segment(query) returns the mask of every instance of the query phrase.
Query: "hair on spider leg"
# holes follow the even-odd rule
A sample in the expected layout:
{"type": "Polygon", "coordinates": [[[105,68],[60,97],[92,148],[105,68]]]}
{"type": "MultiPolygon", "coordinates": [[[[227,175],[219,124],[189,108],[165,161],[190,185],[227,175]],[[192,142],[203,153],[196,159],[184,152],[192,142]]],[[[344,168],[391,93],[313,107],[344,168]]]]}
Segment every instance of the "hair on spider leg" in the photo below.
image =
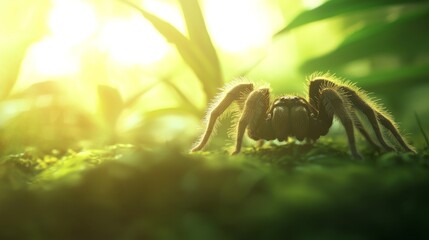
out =
{"type": "Polygon", "coordinates": [[[351,154],[356,158],[363,158],[356,147],[355,130],[361,134],[369,143],[386,151],[415,151],[400,132],[397,124],[386,110],[365,92],[349,81],[342,80],[329,73],[314,73],[308,80],[308,92],[306,98],[295,95],[284,95],[271,99],[270,88],[258,85],[243,79],[228,86],[218,96],[207,112],[207,127],[199,141],[192,151],[202,150],[207,143],[220,116],[235,102],[239,107],[238,116],[233,125],[235,141],[235,146],[232,154],[240,153],[245,132],[253,140],[264,140],[269,141],[273,140],[284,141],[292,137],[300,141],[305,140],[313,142],[328,133],[333,123],[333,119],[337,118],[344,128],[348,141],[351,154]],[[361,114],[369,123],[370,127],[365,126],[356,114],[361,114]],[[394,148],[388,144],[392,139],[398,143],[399,149],[394,148]],[[394,137],[389,138],[384,135],[385,130],[394,137]],[[372,139],[370,132],[375,134],[376,139],[372,139]]]}

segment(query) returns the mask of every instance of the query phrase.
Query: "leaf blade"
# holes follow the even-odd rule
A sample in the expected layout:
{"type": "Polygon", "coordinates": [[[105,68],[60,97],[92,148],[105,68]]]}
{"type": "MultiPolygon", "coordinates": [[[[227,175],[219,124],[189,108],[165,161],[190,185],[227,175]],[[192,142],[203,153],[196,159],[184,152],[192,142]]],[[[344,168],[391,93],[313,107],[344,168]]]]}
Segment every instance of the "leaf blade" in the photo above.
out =
{"type": "Polygon", "coordinates": [[[355,1],[337,0],[331,0],[311,10],[305,11],[301,13],[297,16],[287,25],[282,29],[275,34],[274,37],[290,31],[291,30],[302,26],[311,23],[319,21],[333,17],[349,13],[366,10],[373,9],[379,7],[384,7],[394,5],[416,3],[424,3],[424,0],[379,0],[375,1],[371,0],[360,0],[355,1]]]}
{"type": "Polygon", "coordinates": [[[205,55],[208,59],[213,72],[211,73],[214,75],[209,78],[213,81],[215,86],[214,87],[218,88],[222,86],[223,82],[221,70],[221,67],[217,53],[208,32],[204,18],[198,0],[179,0],[185,20],[187,27],[190,40],[194,43],[203,51],[205,55]]]}
{"type": "Polygon", "coordinates": [[[152,14],[133,3],[126,0],[121,0],[123,3],[127,4],[141,13],[169,42],[175,45],[179,53],[182,57],[185,62],[193,71],[201,83],[208,99],[214,98],[218,87],[216,83],[210,79],[206,80],[207,76],[212,76],[215,71],[217,70],[213,70],[210,61],[204,53],[185,36],[179,31],[169,23],[162,19],[152,14]]]}
{"type": "Polygon", "coordinates": [[[367,26],[346,37],[340,45],[332,51],[319,57],[311,59],[302,64],[301,69],[304,72],[312,72],[316,69],[321,71],[332,70],[338,71],[347,63],[359,59],[372,57],[381,54],[390,54],[402,58],[406,58],[410,56],[416,56],[422,53],[429,52],[429,45],[427,45],[429,38],[425,33],[427,28],[425,23],[429,20],[429,6],[420,10],[404,15],[392,22],[367,26]],[[403,37],[405,36],[414,36],[412,37],[403,37]]]}

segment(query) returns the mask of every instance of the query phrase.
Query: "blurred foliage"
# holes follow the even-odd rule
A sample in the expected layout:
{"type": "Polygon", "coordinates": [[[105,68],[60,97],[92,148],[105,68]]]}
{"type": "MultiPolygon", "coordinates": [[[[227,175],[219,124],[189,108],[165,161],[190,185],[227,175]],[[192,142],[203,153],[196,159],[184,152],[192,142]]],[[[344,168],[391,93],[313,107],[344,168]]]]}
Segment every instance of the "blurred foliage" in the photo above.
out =
{"type": "Polygon", "coordinates": [[[116,145],[99,149],[49,153],[45,155],[30,151],[20,155],[14,155],[3,159],[0,168],[1,185],[0,212],[4,217],[0,222],[3,229],[0,234],[2,239],[57,238],[65,239],[88,238],[131,239],[250,239],[353,239],[406,238],[411,235],[417,239],[427,238],[428,188],[428,178],[429,156],[427,150],[417,155],[390,153],[370,156],[366,160],[358,162],[349,158],[344,148],[340,150],[330,142],[322,142],[313,147],[291,144],[286,146],[259,150],[246,149],[242,155],[231,157],[224,153],[205,153],[194,155],[182,154],[176,147],[165,145],[157,149],[147,150],[125,145],[116,145]],[[19,184],[10,185],[11,181],[19,184]]]}
{"type": "Polygon", "coordinates": [[[1,54],[0,63],[0,101],[7,97],[15,84],[18,78],[21,64],[30,45],[39,40],[45,34],[46,30],[45,22],[49,1],[45,0],[28,1],[24,0],[19,0],[15,1],[1,1],[0,4],[0,50],[1,54]],[[25,8],[21,7],[25,4],[25,8]]]}
{"type": "MultiPolygon", "coordinates": [[[[344,19],[345,28],[350,28],[349,23],[355,29],[348,34],[336,48],[323,55],[306,61],[301,67],[302,71],[308,74],[317,69],[325,71],[331,71],[343,76],[371,89],[381,90],[385,84],[399,84],[400,86],[413,84],[413,86],[424,84],[429,76],[429,51],[428,47],[429,35],[426,30],[429,17],[429,2],[422,0],[410,1],[406,0],[366,1],[351,0],[347,1],[339,0],[330,0],[318,7],[301,13],[297,16],[285,27],[277,35],[285,33],[303,25],[342,15],[344,19]],[[347,66],[362,60],[368,60],[372,69],[362,71],[357,78],[353,78],[353,74],[347,73],[347,66]],[[388,60],[382,61],[376,60],[384,57],[388,60]],[[376,11],[376,14],[369,12],[369,10],[376,11]]],[[[360,71],[358,67],[351,72],[360,71]]],[[[395,89],[401,89],[398,85],[395,89]]]]}
{"type": "MultiPolygon", "coordinates": [[[[418,98],[427,93],[426,78],[428,74],[426,21],[429,5],[424,1],[347,1],[333,0],[324,2],[320,6],[299,12],[281,4],[285,19],[292,20],[275,35],[277,42],[268,47],[274,49],[251,57],[244,55],[238,68],[231,70],[231,54],[225,54],[212,40],[210,30],[206,25],[204,1],[165,0],[169,4],[174,3],[185,26],[184,30],[150,10],[145,3],[124,0],[102,2],[94,0],[82,1],[93,9],[100,23],[100,29],[71,49],[79,51],[80,73],[62,76],[34,76],[20,68],[29,48],[34,47],[40,39],[52,37],[53,33],[50,11],[62,1],[41,0],[24,8],[27,2],[23,1],[3,3],[5,9],[19,9],[19,16],[2,15],[3,19],[14,20],[4,24],[2,48],[6,54],[1,57],[0,61],[4,62],[1,75],[0,138],[1,151],[8,153],[23,150],[27,147],[39,147],[48,151],[52,148],[63,149],[85,145],[99,146],[119,142],[131,142],[154,146],[164,141],[181,141],[183,145],[191,145],[196,133],[195,123],[200,121],[207,105],[223,85],[226,76],[245,75],[255,79],[270,79],[275,94],[298,90],[305,94],[306,89],[299,87],[307,75],[315,71],[330,71],[376,93],[399,120],[404,121],[404,128],[415,135],[420,134],[420,130],[413,118],[406,117],[416,112],[425,120],[429,115],[429,110],[418,98]],[[100,43],[94,40],[103,36],[103,28],[112,19],[127,19],[128,15],[148,22],[164,38],[175,47],[177,56],[155,65],[123,67],[94,45],[100,43]],[[317,54],[310,54],[306,47],[310,44],[323,49],[323,42],[303,42],[302,39],[312,35],[313,28],[300,32],[295,29],[305,29],[308,24],[323,24],[325,20],[336,17],[340,21],[327,24],[327,34],[335,33],[341,41],[337,46],[317,54]],[[276,69],[282,69],[283,45],[291,44],[290,38],[296,38],[299,48],[295,62],[302,63],[290,72],[285,69],[280,75],[276,69]],[[164,71],[172,61],[179,65],[164,71]],[[402,92],[407,101],[394,97],[402,92]],[[17,84],[18,80],[28,80],[30,84],[17,84]],[[148,73],[152,67],[159,68],[155,73],[148,73]],[[34,16],[38,21],[28,21],[29,16],[34,16]],[[414,106],[411,113],[407,110],[410,105],[414,106]],[[290,17],[294,12],[298,13],[294,19],[290,17]],[[17,134],[17,129],[26,129],[17,134]],[[384,88],[387,84],[393,87],[384,88]]],[[[411,140],[419,145],[424,144],[423,137],[411,140]]],[[[133,32],[142,31],[129,22],[133,32]]],[[[300,4],[291,3],[297,10],[300,4]]]]}
{"type": "Polygon", "coordinates": [[[218,88],[222,87],[223,83],[223,78],[218,57],[207,31],[198,0],[180,0],[179,2],[186,22],[189,38],[185,36],[173,26],[167,22],[148,12],[129,1],[124,0],[123,2],[139,10],[144,17],[149,20],[160,33],[170,42],[176,45],[176,47],[183,59],[192,69],[200,81],[203,87],[208,100],[213,98],[216,94],[218,88]]]}
{"type": "Polygon", "coordinates": [[[300,13],[274,36],[278,38],[286,34],[290,34],[298,28],[304,28],[308,25],[323,22],[330,18],[341,19],[339,26],[343,33],[343,37],[337,46],[326,52],[303,61],[300,67],[301,72],[306,75],[310,74],[316,70],[321,71],[328,71],[346,79],[350,80],[366,90],[375,92],[373,96],[381,99],[395,115],[399,115],[407,131],[412,133],[414,143],[418,145],[424,145],[423,137],[414,138],[421,132],[411,115],[416,112],[424,119],[429,119],[429,109],[427,104],[423,99],[428,92],[429,64],[429,53],[428,49],[429,35],[426,29],[429,16],[429,2],[424,0],[409,1],[401,0],[371,1],[347,0],[330,0],[313,9],[307,10],[300,13]]]}
{"type": "MultiPolygon", "coordinates": [[[[429,111],[427,103],[429,68],[427,21],[429,16],[429,2],[421,0],[331,0],[322,2],[319,6],[306,6],[310,1],[261,1],[257,4],[274,6],[270,15],[282,14],[282,23],[271,23],[279,27],[271,44],[242,52],[226,52],[212,40],[212,29],[206,26],[207,0],[160,0],[177,10],[185,26],[185,31],[146,5],[147,1],[126,1],[72,0],[68,2],[93,11],[99,25],[80,42],[49,46],[53,52],[43,52],[42,56],[68,50],[78,63],[78,70],[60,74],[35,74],[34,69],[38,62],[30,58],[39,44],[56,40],[51,26],[53,6],[67,1],[32,0],[0,1],[0,208],[0,239],[285,239],[359,239],[428,238],[428,180],[429,154],[427,138],[429,111]],[[272,84],[274,95],[299,91],[304,96],[306,89],[300,87],[307,75],[316,71],[328,71],[348,79],[364,89],[374,91],[410,135],[409,140],[418,148],[418,154],[400,153],[378,153],[359,140],[359,147],[366,158],[360,162],[350,159],[343,131],[334,126],[332,132],[314,145],[290,142],[286,144],[270,143],[260,148],[248,148],[239,156],[229,156],[227,149],[227,127],[219,128],[219,137],[213,140],[208,151],[196,154],[185,154],[199,132],[202,114],[221,86],[238,72],[255,80],[266,80],[272,84]],[[137,39],[145,24],[134,24],[135,19],[145,21],[173,46],[175,51],[157,63],[143,64],[120,62],[109,54],[103,41],[115,42],[117,31],[106,35],[113,39],[103,39],[106,27],[130,28],[132,35],[120,36],[119,51],[139,52],[121,47],[137,39]]],[[[71,29],[88,12],[82,11],[63,30],[71,30],[71,34],[59,39],[64,42],[86,29],[71,29]]],[[[238,20],[249,2],[241,1],[234,14],[238,20]]],[[[61,68],[51,59],[46,69],[61,68]]],[[[261,29],[253,22],[240,28],[261,29]]],[[[223,123],[230,125],[227,117],[223,123]]]]}

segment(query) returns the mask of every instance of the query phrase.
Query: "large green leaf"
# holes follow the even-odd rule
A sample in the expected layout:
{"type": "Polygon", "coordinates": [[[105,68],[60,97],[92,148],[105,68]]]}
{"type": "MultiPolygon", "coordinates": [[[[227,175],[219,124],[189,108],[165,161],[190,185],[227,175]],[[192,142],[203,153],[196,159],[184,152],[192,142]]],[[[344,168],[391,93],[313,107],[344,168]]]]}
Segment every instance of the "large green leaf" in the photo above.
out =
{"type": "Polygon", "coordinates": [[[358,78],[352,80],[356,82],[361,86],[365,86],[371,90],[383,89],[385,90],[387,86],[395,86],[394,89],[404,89],[401,87],[407,87],[411,85],[415,86],[423,84],[426,84],[429,78],[429,64],[421,64],[423,65],[402,66],[404,67],[374,72],[366,76],[358,78]]]}
{"type": "Polygon", "coordinates": [[[0,43],[0,50],[1,54],[0,61],[0,100],[4,100],[9,94],[15,85],[19,74],[22,62],[28,49],[32,42],[27,40],[13,39],[6,41],[2,39],[0,43]]]}
{"type": "Polygon", "coordinates": [[[387,23],[380,23],[375,25],[367,26],[345,38],[341,44],[332,51],[322,56],[310,60],[304,63],[301,68],[305,72],[312,72],[316,70],[333,70],[338,71],[345,64],[354,60],[371,57],[380,54],[388,54],[405,59],[416,57],[423,53],[429,53],[429,35],[426,34],[427,28],[426,24],[429,20],[429,8],[427,7],[418,11],[414,11],[399,18],[395,21],[387,23]]]}
{"type": "Polygon", "coordinates": [[[206,53],[173,26],[164,20],[146,11],[137,5],[128,1],[124,0],[121,2],[123,2],[138,10],[169,42],[173,43],[184,60],[197,76],[202,84],[207,97],[209,100],[215,96],[218,87],[215,81],[220,81],[211,79],[217,71],[212,69],[215,67],[207,56],[206,53]]]}
{"type": "Polygon", "coordinates": [[[47,12],[50,6],[49,0],[36,0],[32,1],[22,0],[18,0],[14,1],[0,1],[0,100],[6,99],[15,85],[20,71],[22,62],[25,57],[28,48],[42,37],[46,30],[45,28],[47,12]]]}
{"type": "Polygon", "coordinates": [[[342,15],[349,13],[372,9],[379,7],[385,7],[393,5],[402,4],[418,3],[423,2],[428,2],[425,0],[331,0],[311,10],[305,11],[300,14],[293,19],[289,24],[278,32],[275,36],[289,31],[300,26],[314,22],[337,16],[342,15]]]}
{"type": "Polygon", "coordinates": [[[209,80],[213,82],[214,87],[217,88],[221,87],[223,84],[221,68],[218,56],[207,30],[204,18],[198,0],[179,0],[186,23],[190,40],[200,48],[204,53],[207,58],[208,58],[213,70],[210,74],[209,80]]]}

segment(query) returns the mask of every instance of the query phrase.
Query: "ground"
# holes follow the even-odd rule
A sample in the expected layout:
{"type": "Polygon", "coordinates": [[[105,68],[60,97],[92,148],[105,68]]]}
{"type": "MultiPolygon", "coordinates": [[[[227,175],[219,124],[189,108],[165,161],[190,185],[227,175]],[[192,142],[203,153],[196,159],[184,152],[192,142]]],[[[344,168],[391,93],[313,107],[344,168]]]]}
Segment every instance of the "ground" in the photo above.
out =
{"type": "Polygon", "coordinates": [[[21,154],[2,157],[0,168],[0,216],[0,239],[362,239],[429,238],[429,223],[426,219],[429,212],[429,150],[421,149],[417,155],[406,153],[375,153],[369,150],[365,152],[363,161],[350,158],[345,145],[338,146],[328,139],[311,146],[292,143],[280,146],[266,146],[260,149],[248,148],[236,156],[230,156],[227,152],[219,151],[190,154],[179,147],[168,144],[157,149],[150,149],[129,145],[117,145],[96,149],[41,153],[31,149],[21,154]]]}

